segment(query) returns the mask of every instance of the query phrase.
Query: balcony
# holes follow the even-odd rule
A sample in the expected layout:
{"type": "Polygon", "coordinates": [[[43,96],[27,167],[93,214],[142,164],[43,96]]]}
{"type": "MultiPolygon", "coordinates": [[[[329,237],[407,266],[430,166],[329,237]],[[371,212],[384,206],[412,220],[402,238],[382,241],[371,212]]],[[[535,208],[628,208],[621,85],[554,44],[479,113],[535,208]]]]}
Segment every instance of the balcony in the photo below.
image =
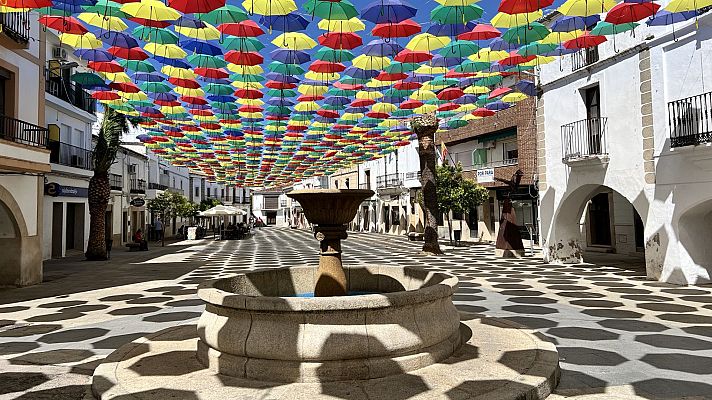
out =
{"type": "Polygon", "coordinates": [[[11,38],[16,42],[24,46],[28,44],[30,37],[30,21],[29,12],[14,12],[10,13],[0,13],[0,26],[2,33],[3,33],[11,38]]]}
{"type": "Polygon", "coordinates": [[[167,185],[157,183],[149,182],[148,185],[148,189],[151,190],[159,190],[163,191],[168,190],[169,186],[167,185]]]}
{"type": "Polygon", "coordinates": [[[123,189],[123,178],[121,175],[115,174],[110,174],[109,177],[109,181],[111,190],[122,191],[123,189]]]}
{"type": "Polygon", "coordinates": [[[377,177],[377,188],[381,189],[382,188],[392,188],[399,187],[403,185],[403,174],[388,174],[381,176],[377,177]]]}
{"type": "Polygon", "coordinates": [[[370,190],[372,186],[369,181],[364,183],[359,183],[359,189],[368,189],[370,190]]]}
{"type": "Polygon", "coordinates": [[[0,139],[2,139],[34,147],[47,148],[49,132],[47,128],[36,125],[20,120],[6,116],[0,115],[0,139]]]}
{"type": "Polygon", "coordinates": [[[512,158],[510,159],[498,160],[480,164],[476,164],[470,167],[463,168],[463,171],[470,171],[487,168],[495,168],[512,166],[518,164],[518,158],[512,158]]]}
{"type": "Polygon", "coordinates": [[[574,53],[572,53],[572,72],[586,67],[598,61],[599,59],[599,53],[597,47],[590,47],[592,48],[581,49],[574,53]]]}
{"type": "Polygon", "coordinates": [[[699,145],[705,143],[712,143],[712,91],[702,94],[678,100],[668,103],[668,120],[670,132],[670,142],[672,148],[678,147],[699,145]]]}
{"type": "Polygon", "coordinates": [[[91,114],[95,114],[97,101],[93,98],[90,93],[73,82],[63,78],[54,76],[54,73],[50,69],[46,69],[45,72],[46,76],[45,83],[45,91],[50,94],[91,114]]]}
{"type": "Polygon", "coordinates": [[[58,141],[49,141],[48,147],[51,151],[50,156],[50,162],[56,164],[78,168],[88,170],[93,170],[93,151],[58,141]]]}
{"type": "Polygon", "coordinates": [[[422,176],[422,172],[420,171],[414,171],[410,172],[407,172],[405,175],[405,179],[408,180],[416,180],[420,181],[422,176]]]}
{"type": "Polygon", "coordinates": [[[131,179],[130,182],[130,193],[133,194],[145,194],[146,190],[146,183],[144,180],[138,179],[131,179]]]}
{"type": "Polygon", "coordinates": [[[599,163],[607,163],[608,159],[607,140],[607,118],[591,118],[574,122],[561,126],[563,162],[569,165],[583,161],[593,161],[599,163]]]}

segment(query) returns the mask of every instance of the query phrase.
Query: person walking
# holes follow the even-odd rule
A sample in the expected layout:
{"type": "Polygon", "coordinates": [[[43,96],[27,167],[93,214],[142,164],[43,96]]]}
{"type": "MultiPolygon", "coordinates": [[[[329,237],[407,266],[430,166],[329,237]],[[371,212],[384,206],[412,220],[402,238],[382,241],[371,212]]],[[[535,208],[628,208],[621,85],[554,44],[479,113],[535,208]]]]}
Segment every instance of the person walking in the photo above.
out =
{"type": "Polygon", "coordinates": [[[161,242],[163,238],[163,234],[164,228],[163,224],[159,217],[158,217],[155,222],[154,227],[155,233],[156,231],[156,238],[157,238],[156,242],[161,242]]]}

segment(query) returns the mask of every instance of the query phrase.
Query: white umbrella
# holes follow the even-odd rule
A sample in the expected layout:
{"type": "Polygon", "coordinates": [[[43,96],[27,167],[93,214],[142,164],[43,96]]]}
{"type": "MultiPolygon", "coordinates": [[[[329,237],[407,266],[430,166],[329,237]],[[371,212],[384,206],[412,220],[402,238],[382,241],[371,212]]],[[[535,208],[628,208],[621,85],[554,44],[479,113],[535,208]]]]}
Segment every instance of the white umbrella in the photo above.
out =
{"type": "Polygon", "coordinates": [[[219,205],[205,211],[199,213],[199,216],[207,217],[222,216],[244,215],[248,214],[245,211],[231,206],[219,205]]]}

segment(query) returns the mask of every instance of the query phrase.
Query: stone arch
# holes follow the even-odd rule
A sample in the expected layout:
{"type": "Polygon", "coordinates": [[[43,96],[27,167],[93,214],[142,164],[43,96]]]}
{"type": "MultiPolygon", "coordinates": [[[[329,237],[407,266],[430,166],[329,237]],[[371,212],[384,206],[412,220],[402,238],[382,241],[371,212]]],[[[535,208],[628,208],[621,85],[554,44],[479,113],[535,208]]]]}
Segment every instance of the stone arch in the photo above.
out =
{"type": "Polygon", "coordinates": [[[685,271],[684,276],[685,283],[703,283],[712,281],[712,247],[709,243],[709,239],[712,235],[712,199],[707,199],[699,202],[688,208],[680,217],[677,222],[678,237],[680,247],[679,258],[680,268],[685,271]]]}
{"type": "Polygon", "coordinates": [[[0,230],[0,246],[3,250],[3,256],[0,260],[0,285],[18,285],[22,284],[21,273],[23,262],[22,255],[23,242],[27,236],[27,227],[24,217],[18,204],[8,190],[0,185],[0,224],[4,226],[0,230]],[[11,225],[9,230],[7,224],[11,225]]]}
{"type": "MultiPolygon", "coordinates": [[[[632,206],[639,217],[642,225],[646,222],[649,206],[647,199],[640,193],[633,193],[625,189],[618,190],[607,185],[595,184],[584,184],[568,191],[564,194],[559,202],[551,222],[544,250],[545,258],[548,262],[563,263],[583,263],[584,251],[588,244],[584,239],[589,232],[582,232],[581,222],[590,201],[600,193],[611,193],[615,196],[619,196],[632,206]]],[[[610,238],[615,249],[616,233],[615,229],[611,229],[610,238]]],[[[643,234],[642,226],[639,233],[643,234]]],[[[632,215],[630,219],[636,219],[632,215]]]]}

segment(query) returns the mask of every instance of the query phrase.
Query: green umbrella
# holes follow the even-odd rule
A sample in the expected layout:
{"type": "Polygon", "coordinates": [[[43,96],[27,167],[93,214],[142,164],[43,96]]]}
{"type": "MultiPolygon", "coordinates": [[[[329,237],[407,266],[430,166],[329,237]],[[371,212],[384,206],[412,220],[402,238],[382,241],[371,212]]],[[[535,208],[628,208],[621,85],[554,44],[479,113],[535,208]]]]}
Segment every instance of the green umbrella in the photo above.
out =
{"type": "Polygon", "coordinates": [[[337,50],[326,47],[322,47],[314,53],[314,58],[322,61],[333,62],[342,62],[354,60],[355,56],[351,51],[347,50],[337,50]]]}
{"type": "Polygon", "coordinates": [[[353,4],[347,0],[342,0],[338,2],[323,0],[309,0],[302,6],[312,17],[316,16],[322,18],[332,20],[347,20],[358,16],[359,14],[353,4]]]}
{"type": "Polygon", "coordinates": [[[233,50],[245,52],[258,52],[263,49],[265,45],[257,39],[252,37],[240,37],[228,36],[221,45],[228,50],[233,50]]]}
{"type": "Polygon", "coordinates": [[[503,78],[500,74],[496,76],[492,76],[484,78],[478,81],[477,84],[480,86],[492,86],[498,84],[502,82],[503,78]]]}
{"type": "Polygon", "coordinates": [[[235,91],[230,85],[224,84],[220,84],[210,83],[204,86],[204,90],[208,93],[215,95],[232,95],[235,91]]]}
{"type": "Polygon", "coordinates": [[[356,90],[352,90],[340,89],[335,87],[331,87],[326,93],[326,94],[334,96],[338,96],[349,97],[355,96],[356,92],[356,90]]]}
{"type": "Polygon", "coordinates": [[[477,53],[480,49],[480,47],[474,43],[470,41],[462,40],[457,40],[449,43],[441,49],[438,53],[444,57],[449,57],[464,58],[477,53]]]}
{"type": "Polygon", "coordinates": [[[451,120],[447,123],[448,127],[453,129],[463,127],[468,125],[468,121],[467,121],[460,119],[454,119],[456,120],[451,120]]]}
{"type": "Polygon", "coordinates": [[[550,52],[554,50],[558,47],[557,44],[549,43],[542,43],[534,42],[523,46],[518,49],[517,53],[523,56],[541,55],[550,52]]]}
{"type": "Polygon", "coordinates": [[[395,97],[406,97],[411,95],[414,91],[415,90],[406,90],[402,89],[400,90],[393,88],[383,91],[384,96],[395,97]]]}
{"type": "Polygon", "coordinates": [[[73,14],[71,10],[65,10],[49,7],[38,8],[37,10],[40,15],[61,16],[70,16],[73,14]]]}
{"type": "Polygon", "coordinates": [[[601,35],[612,35],[631,30],[638,26],[638,23],[613,24],[605,21],[601,21],[590,31],[590,35],[600,36],[601,35]]]}
{"type": "Polygon", "coordinates": [[[483,71],[487,69],[492,65],[488,62],[478,61],[472,61],[468,60],[455,67],[455,72],[462,73],[474,73],[483,71]]]}
{"type": "Polygon", "coordinates": [[[265,79],[262,75],[254,74],[239,74],[235,73],[230,75],[230,79],[234,81],[247,82],[261,82],[265,80],[265,79]]]}
{"type": "Polygon", "coordinates": [[[336,105],[324,104],[322,107],[323,109],[328,110],[338,111],[339,110],[343,110],[347,107],[343,105],[336,105]]]}
{"type": "Polygon", "coordinates": [[[528,24],[510,28],[502,35],[502,39],[508,43],[517,44],[527,44],[544,39],[550,32],[548,28],[542,24],[537,22],[532,22],[528,24]]]}
{"type": "Polygon", "coordinates": [[[300,65],[296,64],[287,64],[276,61],[274,61],[269,64],[268,69],[273,72],[276,72],[285,75],[302,75],[305,71],[300,65]]]}
{"type": "Polygon", "coordinates": [[[143,82],[139,87],[145,92],[162,93],[166,93],[172,90],[170,86],[162,82],[143,82]]]}
{"type": "Polygon", "coordinates": [[[433,86],[451,86],[456,84],[459,82],[458,79],[450,78],[438,77],[429,82],[433,86]]]}
{"type": "Polygon", "coordinates": [[[397,73],[408,73],[414,71],[419,67],[419,63],[410,63],[392,62],[390,65],[385,67],[384,70],[385,72],[390,74],[397,73]]]}
{"type": "Polygon", "coordinates": [[[222,68],[226,67],[228,63],[224,59],[214,56],[203,54],[193,54],[185,58],[189,63],[197,67],[210,68],[222,68]]]}
{"type": "Polygon", "coordinates": [[[153,102],[145,100],[132,100],[127,102],[127,104],[129,104],[134,107],[156,107],[156,106],[153,102]]]}
{"type": "Polygon", "coordinates": [[[350,77],[348,77],[341,79],[340,82],[347,85],[356,85],[369,83],[370,79],[354,78],[350,77]]]}
{"type": "Polygon", "coordinates": [[[123,5],[113,1],[103,0],[98,0],[95,5],[83,5],[82,8],[87,12],[96,13],[102,16],[113,16],[121,18],[126,18],[131,17],[120,10],[123,5]]]}
{"type": "Polygon", "coordinates": [[[117,62],[126,69],[132,70],[138,72],[146,72],[148,73],[156,71],[155,67],[149,62],[144,60],[138,61],[140,60],[125,60],[121,59],[117,62]]]}
{"type": "Polygon", "coordinates": [[[449,6],[439,5],[431,10],[431,20],[432,20],[441,24],[462,24],[480,18],[483,14],[483,9],[477,5],[455,6],[449,6]]]}
{"type": "MultiPolygon", "coordinates": [[[[291,111],[288,107],[284,106],[268,106],[265,110],[272,113],[279,114],[287,114],[287,115],[291,113],[291,111]]],[[[278,125],[282,126],[280,125],[286,126],[286,124],[282,121],[272,121],[266,124],[269,125],[274,125],[275,122],[279,123],[278,125]]]]}
{"type": "Polygon", "coordinates": [[[411,115],[414,113],[413,110],[409,109],[401,109],[394,111],[392,114],[393,117],[406,117],[411,115]]]}
{"type": "Polygon", "coordinates": [[[76,73],[71,76],[71,80],[83,86],[88,86],[86,87],[95,86],[100,86],[105,85],[105,81],[99,75],[92,73],[86,72],[84,73],[76,73]]]}
{"type": "Polygon", "coordinates": [[[136,38],[144,41],[149,42],[161,44],[177,44],[179,40],[178,36],[174,33],[166,29],[146,26],[139,26],[132,31],[132,35],[136,38]]]}
{"type": "Polygon", "coordinates": [[[248,14],[244,11],[236,6],[229,4],[207,13],[199,13],[195,14],[195,17],[202,21],[210,23],[214,25],[219,25],[225,23],[236,23],[249,19],[248,14]]]}
{"type": "Polygon", "coordinates": [[[267,96],[276,97],[295,97],[297,96],[297,92],[293,90],[289,89],[271,89],[266,92],[267,96]]]}

